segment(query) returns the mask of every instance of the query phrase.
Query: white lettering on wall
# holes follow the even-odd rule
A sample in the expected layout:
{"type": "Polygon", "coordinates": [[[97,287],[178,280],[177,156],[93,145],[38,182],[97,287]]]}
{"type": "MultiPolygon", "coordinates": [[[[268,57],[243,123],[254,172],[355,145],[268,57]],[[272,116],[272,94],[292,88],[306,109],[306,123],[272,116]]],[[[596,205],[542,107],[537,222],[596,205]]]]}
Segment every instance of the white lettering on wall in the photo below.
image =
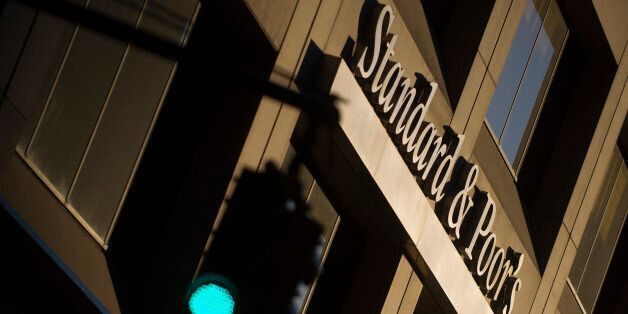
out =
{"type": "Polygon", "coordinates": [[[390,32],[395,16],[390,6],[378,5],[372,19],[376,21],[372,25],[371,37],[368,45],[358,46],[355,54],[354,73],[364,92],[391,135],[408,167],[427,196],[435,200],[437,213],[441,222],[459,251],[480,288],[491,301],[491,305],[498,312],[509,314],[512,310],[516,293],[523,283],[516,277],[523,264],[523,255],[509,247],[505,250],[497,246],[497,236],[491,231],[496,215],[496,206],[490,194],[477,189],[476,185],[480,171],[478,166],[467,162],[459,155],[465,137],[445,126],[445,135],[438,135],[438,130],[434,124],[425,121],[426,114],[433,100],[438,87],[437,83],[428,81],[419,73],[413,85],[411,78],[404,77],[405,70],[401,64],[391,61],[398,36],[390,32]]]}

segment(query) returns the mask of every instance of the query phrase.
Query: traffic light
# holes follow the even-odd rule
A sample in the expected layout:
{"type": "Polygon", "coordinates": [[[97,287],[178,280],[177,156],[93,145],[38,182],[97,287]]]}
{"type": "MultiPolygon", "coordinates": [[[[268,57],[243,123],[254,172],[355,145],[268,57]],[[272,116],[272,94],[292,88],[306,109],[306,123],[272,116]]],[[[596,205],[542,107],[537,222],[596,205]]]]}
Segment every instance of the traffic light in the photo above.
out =
{"type": "Polygon", "coordinates": [[[268,164],[265,171],[260,173],[245,170],[239,179],[201,270],[204,275],[199,277],[192,286],[188,298],[188,305],[191,313],[232,313],[258,313],[263,310],[275,313],[287,313],[297,285],[301,282],[309,283],[314,279],[316,272],[313,256],[315,248],[321,238],[321,227],[307,216],[307,206],[300,193],[301,187],[295,176],[282,173],[272,164],[268,164]],[[216,312],[209,311],[215,308],[216,312]]]}
{"type": "Polygon", "coordinates": [[[237,298],[237,292],[234,285],[225,277],[215,274],[206,274],[201,276],[194,281],[190,290],[191,292],[188,302],[188,308],[192,314],[229,314],[234,313],[235,305],[237,298]]]}

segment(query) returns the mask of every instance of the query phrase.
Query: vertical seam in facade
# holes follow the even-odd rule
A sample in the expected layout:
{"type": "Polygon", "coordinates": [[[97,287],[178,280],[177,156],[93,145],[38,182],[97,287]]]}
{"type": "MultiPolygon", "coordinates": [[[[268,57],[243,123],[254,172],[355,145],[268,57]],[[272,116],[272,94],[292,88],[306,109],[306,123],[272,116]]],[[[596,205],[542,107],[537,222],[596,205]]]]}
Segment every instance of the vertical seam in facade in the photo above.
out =
{"type": "MultiPolygon", "coordinates": [[[[558,272],[563,264],[569,241],[570,241],[570,237],[571,236],[567,235],[567,240],[564,248],[561,253],[560,261],[557,267],[556,272],[552,272],[553,276],[554,275],[549,286],[549,289],[548,294],[544,301],[543,306],[543,312],[547,308],[548,302],[550,298],[552,295],[552,288],[553,288],[557,278],[558,274],[558,272]]],[[[538,289],[537,291],[537,297],[538,295],[538,289]]]]}
{"type": "MultiPolygon", "coordinates": [[[[47,111],[50,101],[53,95],[62,72],[64,70],[67,59],[72,48],[79,29],[81,24],[75,23],[74,22],[75,26],[73,32],[69,41],[65,49],[66,49],[60,65],[59,66],[56,74],[47,96],[43,107],[37,119],[37,122],[34,128],[33,133],[28,141],[24,150],[24,156],[28,157],[28,152],[31,146],[34,139],[37,135],[42,121],[42,119],[47,111]]],[[[86,0],[84,4],[83,3],[83,8],[87,8],[90,0],[86,0]]]]}
{"type": "MultiPolygon", "coordinates": [[[[492,48],[491,51],[488,62],[484,62],[484,58],[481,53],[477,52],[485,66],[485,72],[481,82],[473,104],[470,112],[466,120],[464,130],[465,135],[467,130],[468,125],[477,103],[477,100],[482,90],[482,86],[486,78],[487,72],[495,88],[497,84],[495,79],[492,76],[490,72],[490,65],[496,49],[500,39],[502,39],[501,35],[506,24],[507,19],[511,12],[513,0],[511,0],[508,7],[506,16],[505,16],[496,39],[495,44],[492,48]]],[[[482,115],[485,116],[486,112],[482,115]]]]}
{"type": "MultiPolygon", "coordinates": [[[[482,87],[487,75],[488,71],[488,67],[487,66],[485,72],[482,77],[482,81],[480,82],[480,86],[477,93],[476,93],[472,107],[468,116],[466,120],[465,125],[463,129],[464,134],[466,135],[467,128],[477,104],[479,96],[482,91],[482,87]]],[[[480,120],[483,121],[483,120],[484,119],[480,120]]]]}
{"type": "MultiPolygon", "coordinates": [[[[256,171],[259,171],[261,167],[269,145],[274,133],[275,127],[278,121],[281,114],[281,110],[283,107],[283,103],[279,103],[278,105],[279,107],[271,128],[270,131],[268,138],[267,138],[259,160],[257,164],[256,171]]],[[[262,99],[263,101],[264,97],[269,97],[265,95],[262,99]]]]}
{"type": "MultiPolygon", "coordinates": [[[[295,15],[298,5],[300,1],[297,1],[294,6],[294,9],[293,9],[287,26],[292,25],[295,15]]],[[[278,48],[278,51],[280,51],[284,45],[285,40],[287,36],[289,27],[288,27],[284,33],[281,40],[281,43],[278,48]]],[[[304,0],[306,1],[308,0],[304,0]]]]}
{"type": "Polygon", "coordinates": [[[106,98],[103,102],[101,110],[95,124],[92,129],[90,137],[86,146],[82,153],[81,161],[79,163],[78,167],[73,176],[72,182],[65,197],[66,199],[65,203],[68,204],[70,196],[74,190],[75,186],[84,164],[97,132],[98,132],[101,122],[109,104],[114,89],[121,71],[122,66],[127,56],[130,44],[127,43],[121,59],[118,64],[116,73],[109,87],[106,98]]]}
{"type": "Polygon", "coordinates": [[[118,203],[117,209],[106,236],[103,242],[107,246],[115,225],[117,222],[120,211],[121,211],[134,178],[141,161],[150,137],[158,118],[164,102],[174,77],[177,67],[177,63],[174,62],[163,92],[160,98],[157,110],[154,114],[139,152],[130,175],[128,179],[123,193],[118,203]]]}
{"type": "MultiPolygon", "coordinates": [[[[171,70],[163,89],[162,94],[158,101],[157,107],[152,117],[147,131],[146,132],[138,153],[135,158],[131,172],[125,183],[123,192],[116,204],[116,210],[105,235],[103,241],[105,250],[107,249],[109,240],[119,216],[119,214],[123,206],[131,184],[138,168],[146,146],[153,128],[155,124],[163,103],[165,96],[168,91],[176,69],[176,61],[173,61],[171,70]]],[[[148,1],[145,0],[140,10],[135,26],[136,29],[139,28],[148,5],[148,1]]],[[[188,32],[185,32],[182,38],[183,43],[187,38],[186,36],[188,32]]],[[[125,55],[125,57],[131,46],[130,42],[125,55]]]]}
{"type": "Polygon", "coordinates": [[[47,112],[50,102],[54,93],[62,72],[65,68],[66,63],[71,50],[72,50],[74,42],[80,27],[80,24],[76,24],[72,35],[67,46],[61,63],[58,69],[54,79],[53,83],[47,96],[43,107],[37,119],[37,122],[33,131],[33,133],[28,142],[24,151],[24,155],[27,156],[29,155],[29,151],[34,140],[37,135],[38,135],[43,118],[47,112]]]}
{"type": "Polygon", "coordinates": [[[491,62],[500,39],[505,25],[509,15],[510,15],[512,7],[514,0],[511,0],[508,7],[507,12],[507,13],[502,24],[499,32],[494,46],[492,47],[487,66],[487,70],[488,72],[490,62],[491,62]]]}
{"type": "MultiPolygon", "coordinates": [[[[323,53],[326,51],[329,43],[329,39],[335,28],[339,13],[344,3],[344,0],[340,0],[339,3],[338,10],[337,10],[331,25],[330,31],[326,38],[324,47],[323,48],[323,53]]],[[[326,0],[321,0],[324,1],[326,0]]],[[[356,40],[357,42],[357,37],[356,40]]]]}
{"type": "MultiPolygon", "coordinates": [[[[407,281],[406,280],[406,285],[400,302],[397,308],[397,309],[396,313],[400,313],[401,307],[403,304],[404,300],[409,288],[410,282],[412,278],[412,275],[416,273],[415,272],[412,266],[409,263],[411,272],[409,277],[407,281]]],[[[405,257],[402,253],[402,258],[406,258],[405,257]]]]}
{"type": "MultiPolygon", "coordinates": [[[[130,49],[131,43],[127,42],[124,47],[124,51],[116,69],[116,73],[110,85],[105,99],[103,102],[102,107],[96,122],[92,129],[89,140],[83,151],[81,159],[77,168],[73,176],[73,179],[65,197],[65,204],[69,204],[72,193],[73,192],[84,165],[86,159],[98,131],[103,118],[111,100],[111,98],[122,70],[124,64],[130,49]]],[[[146,2],[145,0],[134,24],[136,30],[139,25],[141,18],[146,6],[146,2]]],[[[107,38],[108,41],[113,39],[107,38]]]]}
{"type": "MultiPolygon", "coordinates": [[[[291,70],[290,80],[288,83],[288,88],[293,84],[296,73],[298,72],[300,67],[298,63],[301,61],[306,49],[311,33],[311,31],[316,21],[320,7],[323,1],[321,0],[318,5],[311,24],[305,37],[305,41],[301,49],[295,68],[291,70]]],[[[265,158],[268,148],[273,137],[274,132],[277,124],[280,119],[281,114],[284,109],[285,103],[280,101],[279,109],[275,118],[268,138],[265,143],[263,151],[257,167],[257,171],[259,171],[265,158]]],[[[293,15],[296,14],[299,2],[295,8],[293,15]]],[[[290,27],[291,23],[288,27],[286,34],[290,31],[290,27]]],[[[274,73],[274,66],[273,71],[274,73]]],[[[285,159],[285,153],[284,156],[285,159]]]]}

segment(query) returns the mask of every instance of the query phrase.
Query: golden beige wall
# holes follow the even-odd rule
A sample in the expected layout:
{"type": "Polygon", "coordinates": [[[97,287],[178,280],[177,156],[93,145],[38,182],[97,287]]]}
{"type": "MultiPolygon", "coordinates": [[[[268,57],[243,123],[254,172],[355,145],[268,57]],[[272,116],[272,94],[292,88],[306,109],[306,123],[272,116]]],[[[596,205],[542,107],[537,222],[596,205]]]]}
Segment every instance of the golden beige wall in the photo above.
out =
{"type": "MultiPolygon", "coordinates": [[[[539,272],[520,200],[510,172],[487,151],[495,150],[495,144],[484,123],[484,117],[526,4],[525,0],[496,0],[459,101],[453,107],[443,88],[444,81],[435,56],[434,45],[425,29],[426,24],[423,10],[418,1],[402,0],[381,2],[394,6],[396,15],[392,32],[399,35],[393,60],[402,63],[408,73],[419,72],[441,85],[426,119],[440,126],[449,124],[455,131],[466,135],[463,155],[481,166],[482,171],[478,186],[494,195],[499,208],[494,230],[498,237],[500,246],[510,246],[527,255],[520,276],[525,282],[517,298],[516,313],[541,312],[554,312],[581,234],[601,180],[600,176],[610,153],[609,145],[614,145],[626,111],[626,97],[621,97],[626,75],[625,47],[626,43],[625,20],[625,3],[621,1],[593,1],[616,59],[620,66],[594,136],[544,275],[539,272]],[[396,8],[403,8],[403,13],[396,12],[396,8]],[[406,22],[404,18],[417,17],[406,22]]],[[[262,5],[263,1],[246,0],[279,53],[275,69],[288,76],[274,74],[271,79],[287,87],[295,88],[294,79],[303,61],[304,53],[310,43],[314,43],[326,54],[339,56],[349,36],[355,40],[358,32],[358,18],[364,2],[346,0],[278,1],[269,6],[262,5]],[[282,12],[278,19],[269,12],[282,12]],[[287,12],[291,12],[291,19],[286,19],[287,12]]],[[[269,98],[263,98],[234,177],[245,167],[260,168],[267,160],[282,162],[298,115],[298,110],[269,98]]],[[[409,294],[420,294],[422,285],[406,259],[402,257],[384,309],[407,308],[409,294]]]]}

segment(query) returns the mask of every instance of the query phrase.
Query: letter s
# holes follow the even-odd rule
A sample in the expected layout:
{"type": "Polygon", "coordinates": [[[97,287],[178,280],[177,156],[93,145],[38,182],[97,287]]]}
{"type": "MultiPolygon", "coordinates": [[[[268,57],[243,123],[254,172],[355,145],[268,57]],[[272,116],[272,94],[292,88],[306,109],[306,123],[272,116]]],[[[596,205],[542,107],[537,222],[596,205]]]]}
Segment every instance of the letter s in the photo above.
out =
{"type": "Polygon", "coordinates": [[[394,17],[392,9],[389,5],[387,5],[381,8],[375,29],[375,34],[373,39],[372,54],[368,68],[365,65],[367,53],[369,49],[368,47],[364,47],[357,65],[358,73],[364,79],[368,79],[377,67],[377,65],[381,50],[382,38],[389,33],[394,17]],[[387,15],[389,18],[384,32],[384,21],[387,15]]]}
{"type": "Polygon", "coordinates": [[[521,280],[517,278],[511,277],[507,281],[505,289],[507,301],[503,306],[501,313],[504,314],[511,314],[514,304],[515,300],[516,292],[520,290],[522,284],[521,280]]]}

